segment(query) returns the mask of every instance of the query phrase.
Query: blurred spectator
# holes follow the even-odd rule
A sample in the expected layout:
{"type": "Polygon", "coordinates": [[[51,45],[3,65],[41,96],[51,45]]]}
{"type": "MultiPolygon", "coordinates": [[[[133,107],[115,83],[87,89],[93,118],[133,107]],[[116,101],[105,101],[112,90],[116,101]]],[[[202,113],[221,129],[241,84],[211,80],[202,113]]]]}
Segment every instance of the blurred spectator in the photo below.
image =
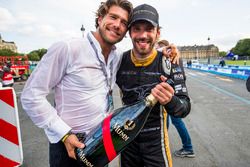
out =
{"type": "MultiPolygon", "coordinates": [[[[174,155],[178,157],[183,157],[181,158],[187,157],[191,158],[195,157],[195,152],[194,154],[191,138],[187,129],[184,122],[183,122],[182,118],[177,118],[173,116],[168,114],[167,121],[167,129],[169,126],[169,120],[171,119],[172,124],[174,125],[177,130],[178,133],[181,139],[182,143],[182,147],[181,149],[174,152],[174,155]]],[[[162,40],[158,42],[158,46],[159,48],[170,45],[169,44],[169,42],[165,40],[162,40]]],[[[189,60],[187,65],[191,67],[193,61],[189,60]]]]}
{"type": "Polygon", "coordinates": [[[219,66],[224,67],[226,64],[224,58],[221,58],[220,63],[219,61],[219,66]]]}
{"type": "Polygon", "coordinates": [[[166,40],[162,40],[157,43],[157,48],[162,48],[166,46],[169,46],[169,42],[166,40]]]}
{"type": "Polygon", "coordinates": [[[246,82],[246,87],[249,92],[250,92],[250,76],[249,76],[246,82]]]}
{"type": "Polygon", "coordinates": [[[11,68],[12,64],[8,61],[9,62],[6,62],[4,67],[3,68],[2,77],[1,75],[2,82],[2,86],[5,87],[12,87],[14,83],[13,76],[11,72],[11,68]]]}
{"type": "Polygon", "coordinates": [[[192,61],[190,60],[188,60],[187,63],[188,68],[191,68],[192,64],[192,61]]]}

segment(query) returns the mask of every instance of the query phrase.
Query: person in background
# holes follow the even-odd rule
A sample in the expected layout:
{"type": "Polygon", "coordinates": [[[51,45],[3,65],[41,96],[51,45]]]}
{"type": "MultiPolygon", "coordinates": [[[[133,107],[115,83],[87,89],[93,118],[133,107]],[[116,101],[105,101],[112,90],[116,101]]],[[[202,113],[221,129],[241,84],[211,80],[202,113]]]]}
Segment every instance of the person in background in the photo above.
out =
{"type": "Polygon", "coordinates": [[[250,91],[250,76],[249,76],[246,82],[246,87],[249,93],[250,91]]]}
{"type": "Polygon", "coordinates": [[[178,117],[185,117],[190,111],[191,106],[186,87],[184,78],[183,77],[183,68],[177,64],[173,64],[168,58],[166,62],[164,62],[162,53],[155,49],[155,45],[160,35],[159,17],[156,9],[150,5],[144,4],[136,7],[133,12],[133,16],[130,24],[129,25],[129,34],[133,44],[133,49],[128,51],[123,54],[121,65],[117,73],[117,84],[121,90],[122,96],[122,101],[124,105],[129,105],[134,103],[143,99],[151,93],[158,101],[158,102],[152,110],[143,128],[137,137],[128,146],[121,154],[121,167],[161,167],[172,166],[172,161],[168,138],[166,123],[168,114],[178,117]],[[172,85],[165,83],[166,79],[173,80],[172,85]],[[169,67],[166,72],[163,69],[163,65],[169,67]],[[180,80],[175,78],[176,75],[180,76],[180,80]]]}
{"type": "Polygon", "coordinates": [[[187,62],[188,68],[191,68],[192,66],[192,60],[188,60],[187,62]]]}
{"type": "Polygon", "coordinates": [[[4,66],[2,72],[2,87],[12,87],[14,85],[14,81],[13,76],[11,71],[11,67],[12,65],[10,61],[7,61],[4,66]]]}
{"type": "Polygon", "coordinates": [[[161,40],[157,42],[156,47],[157,49],[165,47],[170,45],[168,41],[166,40],[161,40]]]}
{"type": "MultiPolygon", "coordinates": [[[[191,158],[195,157],[195,152],[194,154],[191,138],[187,129],[184,122],[183,122],[182,118],[178,118],[171,115],[168,115],[167,127],[169,127],[169,116],[170,118],[172,123],[175,127],[176,128],[179,135],[181,139],[182,144],[182,148],[181,149],[174,152],[174,155],[178,157],[187,157],[191,158]]],[[[162,40],[158,42],[158,47],[160,47],[169,46],[169,42],[166,40],[162,40]]],[[[175,75],[176,79],[182,79],[186,80],[186,78],[184,74],[183,77],[184,78],[179,78],[179,76],[175,75]]],[[[182,60],[179,60],[180,63],[182,63],[182,60]]],[[[185,74],[184,71],[182,72],[185,74]]]]}
{"type": "Polygon", "coordinates": [[[0,69],[0,88],[2,88],[3,84],[2,86],[2,81],[3,71],[4,70],[0,69]]]}
{"type": "Polygon", "coordinates": [[[219,66],[224,67],[226,64],[224,58],[221,58],[220,63],[219,61],[219,66]]]}

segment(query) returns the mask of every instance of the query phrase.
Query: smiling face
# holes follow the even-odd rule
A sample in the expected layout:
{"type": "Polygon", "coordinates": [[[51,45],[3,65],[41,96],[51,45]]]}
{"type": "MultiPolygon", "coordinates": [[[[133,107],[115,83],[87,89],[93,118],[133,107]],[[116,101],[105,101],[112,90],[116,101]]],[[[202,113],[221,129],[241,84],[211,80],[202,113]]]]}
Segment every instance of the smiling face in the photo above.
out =
{"type": "Polygon", "coordinates": [[[107,44],[112,45],[122,40],[125,35],[127,31],[128,19],[129,15],[127,11],[120,7],[113,5],[115,6],[111,6],[108,12],[105,16],[101,17],[99,17],[98,22],[99,25],[98,30],[102,43],[103,42],[107,44]]]}
{"type": "Polygon", "coordinates": [[[152,51],[156,42],[160,35],[160,32],[158,28],[153,26],[152,24],[146,21],[136,21],[131,27],[130,31],[130,35],[133,45],[133,52],[134,52],[136,56],[138,56],[142,58],[147,57],[152,51]]]}

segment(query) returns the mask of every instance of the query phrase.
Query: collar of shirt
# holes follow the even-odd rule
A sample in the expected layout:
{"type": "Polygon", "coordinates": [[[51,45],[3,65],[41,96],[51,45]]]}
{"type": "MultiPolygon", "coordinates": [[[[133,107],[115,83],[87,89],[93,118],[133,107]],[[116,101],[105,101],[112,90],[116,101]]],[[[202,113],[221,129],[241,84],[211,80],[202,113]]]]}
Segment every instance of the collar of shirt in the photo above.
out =
{"type": "MultiPolygon", "coordinates": [[[[99,60],[102,60],[100,61],[105,62],[104,56],[103,57],[102,50],[100,44],[95,37],[94,38],[93,32],[89,32],[88,34],[90,37],[96,48],[98,52],[98,56],[97,54],[99,60]]],[[[108,57],[108,61],[107,64],[110,64],[114,58],[114,56],[117,55],[113,53],[117,51],[115,50],[117,50],[115,45],[113,45],[112,49],[108,57]]],[[[107,63],[103,63],[105,64],[107,63]]]]}

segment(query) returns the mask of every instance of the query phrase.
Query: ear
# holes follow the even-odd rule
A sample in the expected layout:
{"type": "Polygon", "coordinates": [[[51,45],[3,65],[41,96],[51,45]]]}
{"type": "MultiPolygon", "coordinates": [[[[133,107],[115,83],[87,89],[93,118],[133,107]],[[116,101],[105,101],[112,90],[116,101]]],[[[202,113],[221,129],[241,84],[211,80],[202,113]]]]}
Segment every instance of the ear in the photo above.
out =
{"type": "Polygon", "coordinates": [[[157,33],[156,38],[158,42],[160,38],[160,33],[161,35],[160,30],[161,29],[157,28],[157,33]]]}
{"type": "Polygon", "coordinates": [[[101,17],[100,15],[98,18],[98,25],[100,25],[103,19],[102,15],[101,17]]]}

